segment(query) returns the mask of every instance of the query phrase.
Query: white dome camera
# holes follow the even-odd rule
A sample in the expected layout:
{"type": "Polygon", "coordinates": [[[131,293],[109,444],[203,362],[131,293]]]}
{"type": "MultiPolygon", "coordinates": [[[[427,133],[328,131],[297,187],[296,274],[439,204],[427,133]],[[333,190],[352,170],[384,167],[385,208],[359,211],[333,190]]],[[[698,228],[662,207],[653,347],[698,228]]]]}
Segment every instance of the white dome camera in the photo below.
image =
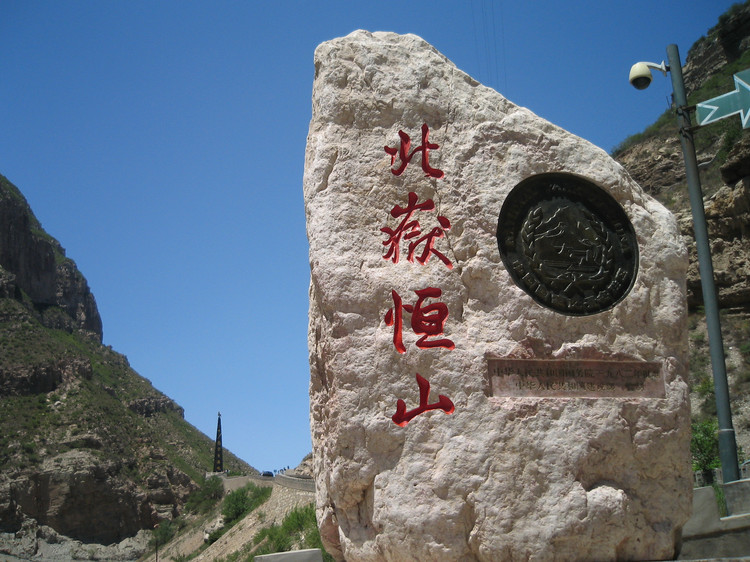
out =
{"type": "Polygon", "coordinates": [[[653,78],[651,71],[652,68],[663,72],[665,77],[668,69],[663,61],[661,64],[646,62],[638,62],[631,67],[629,78],[630,83],[637,89],[640,90],[646,89],[650,84],[653,78]]]}

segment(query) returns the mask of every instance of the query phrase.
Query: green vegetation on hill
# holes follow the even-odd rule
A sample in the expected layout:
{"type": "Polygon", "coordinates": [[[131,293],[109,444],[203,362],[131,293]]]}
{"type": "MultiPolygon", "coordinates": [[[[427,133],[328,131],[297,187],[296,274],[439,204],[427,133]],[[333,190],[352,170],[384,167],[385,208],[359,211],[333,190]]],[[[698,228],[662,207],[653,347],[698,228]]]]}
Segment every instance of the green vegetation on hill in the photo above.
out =
{"type": "MultiPolygon", "coordinates": [[[[689,332],[690,366],[688,382],[693,399],[691,452],[693,457],[693,468],[697,471],[704,471],[720,467],[718,448],[718,428],[716,403],[704,309],[700,307],[689,315],[689,332]]],[[[726,369],[730,385],[730,394],[735,408],[738,401],[750,393],[750,331],[750,314],[740,309],[728,310],[721,310],[722,337],[726,354],[726,369]]],[[[735,416],[735,428],[738,436],[750,428],[747,422],[735,416]]],[[[738,460],[741,464],[745,459],[745,453],[738,439],[738,460]]]]}
{"type": "Polygon", "coordinates": [[[43,459],[74,448],[84,448],[96,451],[97,456],[128,460],[130,468],[144,477],[153,461],[153,451],[158,450],[166,461],[178,467],[196,481],[211,464],[213,442],[183,420],[176,405],[175,409],[144,416],[127,406],[138,400],[146,398],[165,399],[149,382],[132,371],[124,357],[81,333],[46,328],[20,303],[12,299],[0,299],[0,346],[4,351],[0,358],[0,370],[7,377],[27,373],[31,379],[47,375],[51,380],[41,383],[40,392],[4,396],[0,402],[0,433],[3,445],[0,449],[0,470],[29,467],[39,464],[43,459]]]}
{"type": "Polygon", "coordinates": [[[192,492],[188,497],[185,506],[186,511],[190,513],[203,514],[209,512],[223,496],[224,491],[222,481],[216,476],[202,479],[199,488],[192,492]]]}
{"type": "Polygon", "coordinates": [[[715,418],[708,418],[701,421],[692,423],[691,452],[693,459],[693,471],[705,471],[720,468],[718,437],[718,423],[715,418]]]}
{"type": "MultiPolygon", "coordinates": [[[[19,190],[0,175],[0,399],[0,531],[16,533],[30,517],[73,539],[110,544],[169,519],[181,511],[188,493],[212,466],[214,441],[184,420],[182,408],[156,389],[129,366],[126,357],[101,344],[101,326],[98,310],[84,278],[56,240],[44,232],[19,190]],[[92,521],[84,522],[82,512],[91,513],[92,521]]],[[[225,449],[225,467],[239,474],[256,471],[225,449]]],[[[164,524],[159,533],[175,532],[174,525],[164,524]]]]}
{"type": "MultiPolygon", "coordinates": [[[[210,533],[207,540],[194,552],[177,557],[176,559],[185,562],[198,556],[219,539],[246,516],[254,511],[269,499],[273,488],[269,486],[258,486],[250,482],[243,487],[226,494],[218,507],[217,506],[223,495],[223,483],[218,477],[211,477],[204,480],[198,489],[192,492],[186,503],[186,512],[193,515],[181,516],[169,522],[164,527],[160,526],[153,531],[150,543],[151,550],[156,550],[156,547],[165,545],[174,538],[175,534],[184,530],[193,531],[221,513],[223,521],[223,525],[210,533]],[[200,515],[196,520],[195,514],[200,515]]],[[[240,553],[237,553],[231,560],[236,560],[240,553]]]]}
{"type": "Polygon", "coordinates": [[[231,492],[225,497],[222,509],[222,514],[226,528],[230,527],[236,522],[247,514],[251,512],[266,501],[270,496],[272,491],[271,487],[264,486],[260,487],[248,482],[247,486],[231,492]]]}
{"type": "MultiPolygon", "coordinates": [[[[314,504],[310,504],[304,507],[296,508],[289,512],[280,525],[272,525],[260,531],[253,539],[253,543],[261,546],[253,552],[253,556],[288,551],[295,549],[310,549],[317,548],[322,550],[324,562],[333,562],[333,558],[324,550],[317,525],[314,504]]],[[[253,557],[248,557],[247,562],[251,561],[253,557]]]]}
{"type": "MultiPolygon", "coordinates": [[[[691,390],[699,399],[699,407],[693,411],[693,417],[698,420],[716,417],[716,408],[709,352],[709,345],[705,322],[705,311],[700,306],[697,311],[689,316],[690,369],[689,382],[691,390]]],[[[737,310],[722,310],[720,316],[723,343],[727,353],[726,368],[731,382],[730,391],[733,397],[744,396],[750,393],[750,314],[745,311],[737,310]]]]}
{"type": "MultiPolygon", "coordinates": [[[[744,132],[739,119],[728,118],[700,128],[695,134],[696,151],[700,153],[708,148],[720,143],[714,164],[716,168],[725,162],[729,151],[744,132]]],[[[750,67],[750,50],[743,53],[738,59],[726,65],[688,96],[688,104],[692,106],[698,103],[728,92],[736,88],[732,77],[736,73],[750,67]]],[[[658,138],[677,137],[678,131],[675,115],[673,109],[668,109],[651,125],[642,132],[629,136],[612,150],[612,156],[616,158],[630,148],[651,138],[658,138]]]]}
{"type": "Polygon", "coordinates": [[[149,542],[149,547],[155,550],[161,545],[168,543],[177,533],[185,527],[185,522],[179,518],[172,520],[166,520],[157,525],[152,533],[152,536],[149,542]]]}
{"type": "MultiPolygon", "coordinates": [[[[215,562],[252,562],[256,556],[297,550],[312,549],[321,549],[324,562],[333,562],[333,557],[328,554],[323,547],[315,515],[315,507],[312,503],[302,507],[296,507],[289,511],[280,524],[273,524],[263,528],[239,550],[223,558],[219,558],[215,562]]],[[[192,555],[182,559],[183,561],[191,559],[192,555]]]]}
{"type": "Polygon", "coordinates": [[[265,486],[257,486],[253,483],[249,483],[242,488],[228,493],[224,499],[221,509],[221,513],[223,518],[223,523],[222,527],[216,530],[209,535],[208,544],[214,543],[233,527],[237,523],[248,514],[252,512],[268,500],[272,492],[272,488],[265,486]]]}

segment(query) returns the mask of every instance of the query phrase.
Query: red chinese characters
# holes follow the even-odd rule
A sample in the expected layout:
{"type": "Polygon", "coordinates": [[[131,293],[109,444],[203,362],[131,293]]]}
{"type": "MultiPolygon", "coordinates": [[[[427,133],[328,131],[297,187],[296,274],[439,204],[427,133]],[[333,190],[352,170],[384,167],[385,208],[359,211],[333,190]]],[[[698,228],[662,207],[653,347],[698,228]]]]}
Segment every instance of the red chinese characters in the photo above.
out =
{"type": "Polygon", "coordinates": [[[400,296],[395,290],[391,291],[395,306],[388,310],[385,316],[386,325],[394,327],[394,335],[393,339],[396,350],[402,354],[407,352],[402,340],[403,322],[403,311],[411,314],[411,327],[415,334],[421,335],[416,344],[420,349],[426,349],[440,347],[452,350],[456,347],[453,342],[447,338],[429,339],[443,334],[444,326],[448,316],[448,308],[443,302],[431,303],[423,306],[425,299],[441,297],[442,291],[438,288],[430,287],[415,291],[419,299],[414,305],[403,304],[400,296]]]}
{"type": "Polygon", "coordinates": [[[442,179],[444,175],[443,171],[429,166],[429,150],[438,149],[439,145],[428,142],[429,129],[426,123],[421,126],[422,144],[410,152],[411,142],[409,135],[400,130],[399,132],[400,142],[399,148],[384,146],[385,152],[391,156],[391,166],[395,163],[397,154],[401,162],[399,167],[391,170],[394,175],[400,175],[405,170],[415,153],[421,152],[421,166],[426,176],[438,179],[442,179]]]}
{"type": "Polygon", "coordinates": [[[394,263],[398,263],[400,256],[400,245],[402,240],[409,240],[421,236],[408,244],[407,260],[414,263],[415,253],[418,249],[420,244],[425,244],[421,254],[416,257],[416,261],[421,265],[425,265],[433,253],[450,269],[454,268],[452,262],[441,252],[434,248],[435,240],[444,237],[445,231],[450,229],[451,225],[449,220],[443,216],[436,217],[441,226],[432,228],[427,234],[420,236],[422,233],[419,221],[411,219],[416,211],[432,211],[435,207],[432,198],[420,203],[416,192],[409,192],[407,207],[396,205],[390,211],[391,216],[395,218],[403,217],[398,226],[394,229],[387,227],[380,228],[388,237],[382,244],[387,247],[384,259],[389,259],[394,263]]]}
{"type": "MultiPolygon", "coordinates": [[[[436,241],[445,237],[445,232],[451,228],[451,222],[445,216],[437,216],[438,225],[424,232],[415,214],[434,211],[436,206],[431,198],[420,202],[416,192],[412,191],[408,194],[406,207],[395,204],[390,212],[391,217],[401,220],[395,228],[385,226],[380,230],[388,236],[382,243],[386,248],[383,258],[395,264],[399,264],[402,241],[408,244],[406,257],[408,262],[425,266],[433,255],[449,269],[453,269],[453,264],[444,253],[435,248],[436,241]]],[[[418,336],[416,347],[422,351],[440,348],[451,350],[455,348],[454,342],[444,336],[445,325],[449,315],[448,307],[444,302],[435,301],[443,295],[440,288],[430,286],[414,291],[417,298],[413,304],[404,303],[401,295],[395,290],[391,291],[393,306],[384,314],[385,325],[393,328],[393,343],[397,353],[406,354],[403,338],[405,313],[410,315],[409,325],[412,332],[418,336]]],[[[400,144],[399,148],[384,146],[385,152],[391,156],[391,172],[395,175],[401,175],[417,152],[421,152],[421,167],[428,178],[443,179],[444,172],[429,165],[429,151],[438,149],[439,145],[428,142],[429,130],[427,123],[421,127],[422,144],[411,151],[411,140],[408,134],[399,130],[400,144]],[[397,158],[401,161],[398,167],[393,168],[397,158]]],[[[404,400],[398,399],[392,421],[403,428],[416,416],[432,410],[441,410],[446,414],[452,414],[456,408],[448,397],[439,394],[437,403],[429,404],[430,383],[417,373],[416,377],[420,395],[418,407],[407,411],[404,400]]]]}
{"type": "Polygon", "coordinates": [[[438,402],[431,404],[427,403],[429,398],[430,386],[429,382],[417,373],[416,378],[419,389],[420,398],[418,407],[406,412],[406,404],[402,399],[398,399],[396,413],[392,416],[392,420],[401,427],[405,427],[411,419],[424,412],[437,409],[441,409],[447,414],[452,414],[455,409],[453,402],[447,397],[443,395],[439,395],[438,402]]]}

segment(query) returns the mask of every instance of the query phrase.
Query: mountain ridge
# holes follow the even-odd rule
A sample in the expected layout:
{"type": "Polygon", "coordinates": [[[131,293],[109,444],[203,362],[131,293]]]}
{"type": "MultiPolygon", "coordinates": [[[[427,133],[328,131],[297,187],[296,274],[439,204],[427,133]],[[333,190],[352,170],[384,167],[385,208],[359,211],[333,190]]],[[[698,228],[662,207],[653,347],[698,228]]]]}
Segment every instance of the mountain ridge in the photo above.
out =
{"type": "MultiPolygon", "coordinates": [[[[131,368],[125,356],[102,344],[102,324],[94,297],[85,278],[57,241],[43,230],[20,191],[6,178],[0,175],[0,534],[11,535],[33,524],[52,529],[59,536],[89,544],[113,544],[132,537],[180,514],[187,498],[213,464],[213,440],[184,420],[184,410],[131,368]]],[[[256,470],[224,449],[224,467],[237,472],[254,474],[256,470]]],[[[0,552],[12,550],[0,541],[0,552]]]]}

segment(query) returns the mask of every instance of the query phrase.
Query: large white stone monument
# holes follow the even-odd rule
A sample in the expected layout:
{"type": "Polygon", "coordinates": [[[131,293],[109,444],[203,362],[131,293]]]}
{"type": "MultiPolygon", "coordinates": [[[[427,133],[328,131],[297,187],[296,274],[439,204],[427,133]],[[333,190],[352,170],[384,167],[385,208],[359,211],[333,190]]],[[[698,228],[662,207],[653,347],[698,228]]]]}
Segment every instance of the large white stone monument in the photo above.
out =
{"type": "Polygon", "coordinates": [[[687,255],[671,213],[645,193],[606,152],[542,119],[472,79],[417,36],[359,31],[317,47],[312,116],[307,144],[304,189],[311,268],[309,336],[311,417],[319,526],[326,548],[340,560],[597,560],[674,558],[691,504],[685,284],[687,255]]]}

